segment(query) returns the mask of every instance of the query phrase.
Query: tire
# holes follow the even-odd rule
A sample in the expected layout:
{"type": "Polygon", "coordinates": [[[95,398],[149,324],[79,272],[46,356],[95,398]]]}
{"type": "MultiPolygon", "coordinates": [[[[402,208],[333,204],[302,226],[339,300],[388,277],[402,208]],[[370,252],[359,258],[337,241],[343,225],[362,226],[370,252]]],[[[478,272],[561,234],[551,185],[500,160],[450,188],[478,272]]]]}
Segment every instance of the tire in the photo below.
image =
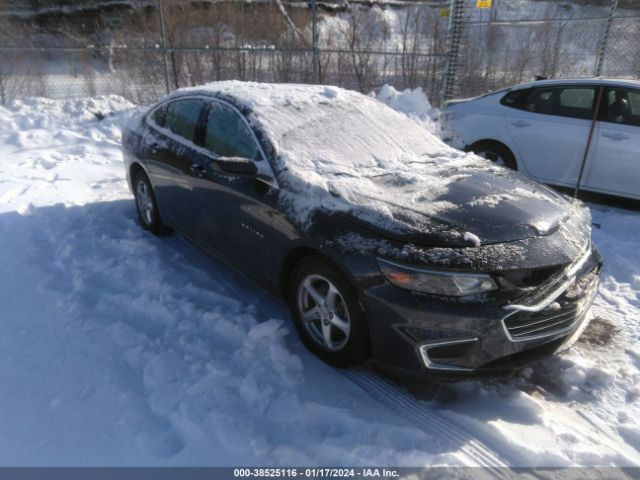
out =
{"type": "Polygon", "coordinates": [[[369,334],[366,320],[354,289],[342,274],[324,257],[314,255],[302,259],[294,268],[291,274],[288,291],[288,300],[297,331],[308,349],[325,362],[336,367],[348,367],[360,363],[369,356],[369,334]]]}
{"type": "Polygon", "coordinates": [[[153,189],[147,175],[142,172],[138,172],[134,175],[133,182],[133,188],[136,207],[138,214],[139,220],[143,228],[151,232],[156,235],[160,235],[169,231],[169,230],[163,223],[160,216],[157,203],[153,189]]]}
{"type": "Polygon", "coordinates": [[[515,157],[509,148],[497,142],[479,142],[469,147],[467,151],[471,151],[480,156],[491,161],[497,165],[500,165],[513,170],[517,170],[517,163],[515,157]]]}

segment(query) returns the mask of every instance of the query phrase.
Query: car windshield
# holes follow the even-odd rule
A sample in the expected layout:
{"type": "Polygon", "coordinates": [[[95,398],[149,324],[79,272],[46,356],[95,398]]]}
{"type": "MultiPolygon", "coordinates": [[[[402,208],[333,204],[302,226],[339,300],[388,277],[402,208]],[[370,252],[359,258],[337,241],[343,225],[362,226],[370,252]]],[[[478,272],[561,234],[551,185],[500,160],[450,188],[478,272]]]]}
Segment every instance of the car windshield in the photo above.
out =
{"type": "Polygon", "coordinates": [[[296,154],[296,162],[304,161],[310,169],[323,173],[346,172],[368,176],[414,169],[410,162],[430,161],[437,157],[448,158],[459,155],[411,119],[392,110],[380,102],[363,97],[360,102],[320,102],[304,105],[298,108],[294,105],[282,109],[287,115],[263,116],[269,124],[280,153],[296,154]]]}
{"type": "Polygon", "coordinates": [[[309,87],[301,87],[300,92],[293,86],[282,96],[262,97],[251,106],[255,117],[276,148],[277,154],[275,169],[282,187],[293,197],[292,203],[301,221],[318,205],[329,209],[357,211],[359,216],[378,224],[382,223],[399,225],[395,210],[389,205],[395,203],[414,210],[421,215],[434,215],[456,207],[449,202],[441,200],[451,183],[470,174],[470,169],[495,169],[490,163],[473,155],[465,154],[449,147],[424,129],[414,120],[374,99],[357,93],[331,87],[318,87],[309,94],[309,87]]]}

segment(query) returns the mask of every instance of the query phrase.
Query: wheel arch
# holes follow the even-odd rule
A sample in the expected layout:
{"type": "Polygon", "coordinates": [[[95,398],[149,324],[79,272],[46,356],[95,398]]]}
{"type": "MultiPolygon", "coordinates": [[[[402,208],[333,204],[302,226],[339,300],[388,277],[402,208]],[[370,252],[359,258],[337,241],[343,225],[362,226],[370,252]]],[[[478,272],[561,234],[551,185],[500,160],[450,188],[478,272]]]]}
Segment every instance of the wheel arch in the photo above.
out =
{"type": "Polygon", "coordinates": [[[129,176],[131,185],[133,185],[133,180],[135,176],[136,175],[141,172],[145,174],[148,178],[148,175],[146,171],[142,165],[138,162],[134,160],[129,167],[129,176]]]}
{"type": "Polygon", "coordinates": [[[483,144],[496,145],[501,147],[507,150],[512,156],[518,171],[522,168],[517,157],[513,149],[503,142],[494,138],[483,138],[465,146],[463,149],[466,152],[472,152],[474,149],[483,144]]]}
{"type": "Polygon", "coordinates": [[[279,294],[287,301],[288,297],[289,284],[291,280],[291,274],[296,265],[304,258],[311,256],[317,256],[322,257],[339,271],[351,284],[357,295],[359,302],[362,304],[361,292],[357,282],[353,275],[341,262],[328,252],[312,245],[303,244],[295,246],[288,251],[281,263],[278,287],[279,294]]]}
{"type": "Polygon", "coordinates": [[[133,161],[128,167],[127,172],[127,178],[129,185],[130,191],[134,193],[134,179],[137,174],[142,173],[148,178],[151,183],[150,177],[141,163],[137,161],[133,161]]]}

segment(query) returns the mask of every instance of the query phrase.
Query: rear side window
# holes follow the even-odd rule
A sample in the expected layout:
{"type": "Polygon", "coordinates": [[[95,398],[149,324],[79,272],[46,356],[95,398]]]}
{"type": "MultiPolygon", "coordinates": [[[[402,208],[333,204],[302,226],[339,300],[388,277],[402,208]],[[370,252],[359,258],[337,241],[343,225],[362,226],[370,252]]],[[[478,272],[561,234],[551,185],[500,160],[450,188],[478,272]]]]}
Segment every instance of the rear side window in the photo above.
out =
{"type": "Polygon", "coordinates": [[[531,92],[531,89],[525,89],[521,90],[510,91],[501,99],[500,103],[506,106],[514,108],[522,109],[525,101],[528,96],[531,92]]]}
{"type": "Polygon", "coordinates": [[[605,95],[605,102],[602,108],[604,113],[600,115],[601,120],[613,123],[635,126],[640,126],[640,91],[621,88],[607,88],[605,95]]]}
{"type": "Polygon", "coordinates": [[[165,117],[165,126],[175,134],[180,136],[194,143],[196,131],[201,110],[203,106],[203,102],[196,99],[186,99],[172,102],[168,105],[165,117]]]}
{"type": "Polygon", "coordinates": [[[554,109],[555,97],[559,92],[552,89],[534,89],[525,101],[525,109],[530,112],[545,114],[554,114],[554,109]]]}
{"type": "Polygon", "coordinates": [[[205,148],[220,156],[231,157],[242,157],[256,160],[260,159],[259,152],[256,142],[251,132],[244,121],[238,113],[226,105],[214,101],[210,106],[207,120],[207,124],[205,136],[205,148]]]}
{"type": "Polygon", "coordinates": [[[157,126],[164,127],[165,117],[166,111],[166,107],[167,106],[163,105],[154,110],[151,115],[151,119],[157,126]]]}
{"type": "Polygon", "coordinates": [[[504,105],[534,113],[584,119],[592,119],[596,87],[569,86],[570,87],[542,87],[510,92],[500,101],[504,105]]]}

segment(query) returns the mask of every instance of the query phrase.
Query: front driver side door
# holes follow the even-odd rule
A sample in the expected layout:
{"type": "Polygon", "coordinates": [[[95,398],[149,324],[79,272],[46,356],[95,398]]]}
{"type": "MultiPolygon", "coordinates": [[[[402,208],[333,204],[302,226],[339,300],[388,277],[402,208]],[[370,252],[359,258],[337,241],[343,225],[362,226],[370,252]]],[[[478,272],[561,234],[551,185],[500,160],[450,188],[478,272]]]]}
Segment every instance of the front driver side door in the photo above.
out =
{"type": "Polygon", "coordinates": [[[277,213],[275,206],[277,201],[278,189],[269,164],[246,120],[235,108],[223,101],[211,100],[206,117],[206,123],[203,146],[211,155],[211,161],[205,167],[207,173],[194,180],[194,193],[198,204],[197,241],[206,248],[223,257],[235,266],[259,281],[269,284],[275,256],[270,253],[274,248],[272,217],[277,213]],[[216,166],[217,158],[239,157],[254,160],[258,170],[258,176],[228,174],[216,166]]]}

